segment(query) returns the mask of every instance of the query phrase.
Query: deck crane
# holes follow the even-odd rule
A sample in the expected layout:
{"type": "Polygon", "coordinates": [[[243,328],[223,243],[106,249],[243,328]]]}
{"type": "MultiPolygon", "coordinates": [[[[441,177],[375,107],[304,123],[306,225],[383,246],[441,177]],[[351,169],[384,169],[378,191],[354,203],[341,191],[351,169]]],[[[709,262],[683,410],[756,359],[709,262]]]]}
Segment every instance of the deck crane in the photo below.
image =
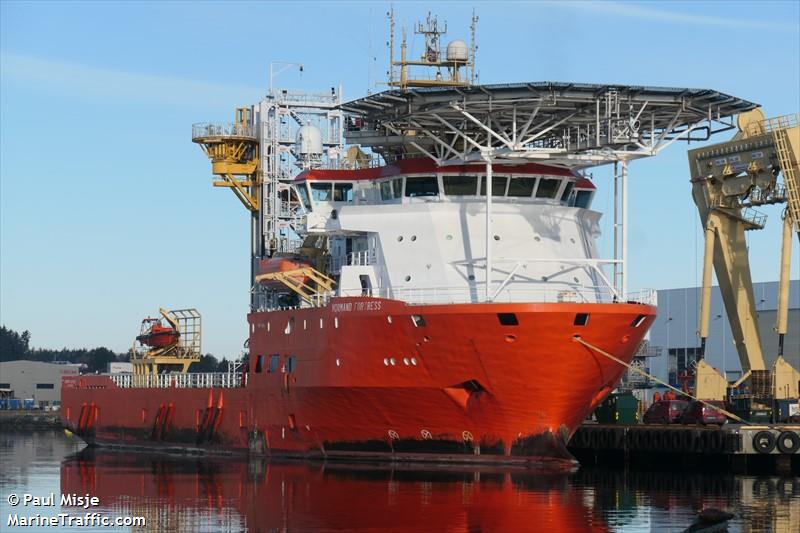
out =
{"type": "Polygon", "coordinates": [[[792,229],[800,236],[800,129],[797,114],[766,120],[760,108],[739,114],[737,124],[739,131],[730,141],[689,151],[692,192],[704,229],[704,250],[701,306],[699,319],[700,353],[695,371],[696,395],[702,399],[724,399],[728,386],[727,380],[704,360],[709,324],[712,267],[716,274],[743,373],[733,387],[747,384],[752,398],[759,400],[797,398],[800,375],[784,358],[784,338],[787,333],[792,229]],[[759,332],[745,231],[764,229],[767,216],[755,210],[756,206],[787,203],[783,218],[777,323],[775,329],[779,337],[777,358],[771,368],[767,370],[759,332]]]}

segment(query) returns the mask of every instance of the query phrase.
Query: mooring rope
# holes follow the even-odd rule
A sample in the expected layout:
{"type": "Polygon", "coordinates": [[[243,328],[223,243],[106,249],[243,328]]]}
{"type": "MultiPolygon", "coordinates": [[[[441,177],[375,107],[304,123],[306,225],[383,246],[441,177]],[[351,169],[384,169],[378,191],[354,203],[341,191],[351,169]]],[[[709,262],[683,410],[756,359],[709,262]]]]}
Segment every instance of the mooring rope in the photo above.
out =
{"type": "Polygon", "coordinates": [[[724,414],[730,418],[746,425],[755,425],[750,422],[745,420],[738,416],[722,408],[700,399],[677,388],[661,380],[639,368],[624,361],[582,339],[580,336],[574,336],[573,340],[602,355],[662,385],[679,393],[714,409],[724,414]]]}

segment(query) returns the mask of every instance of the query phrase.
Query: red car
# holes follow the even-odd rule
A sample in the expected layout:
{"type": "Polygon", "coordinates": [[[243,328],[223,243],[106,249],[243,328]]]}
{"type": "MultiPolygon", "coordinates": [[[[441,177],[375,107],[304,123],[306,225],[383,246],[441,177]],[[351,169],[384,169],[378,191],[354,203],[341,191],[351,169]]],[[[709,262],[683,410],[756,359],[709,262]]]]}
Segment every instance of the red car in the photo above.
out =
{"type": "Polygon", "coordinates": [[[725,409],[724,402],[718,401],[705,401],[707,402],[692,401],[683,413],[681,419],[681,423],[686,424],[717,424],[722,425],[727,421],[727,417],[719,410],[709,406],[708,403],[721,409],[725,409]]]}
{"type": "Polygon", "coordinates": [[[679,422],[684,411],[688,406],[688,402],[683,400],[661,400],[653,404],[645,413],[642,420],[646,424],[669,424],[679,422]]]}

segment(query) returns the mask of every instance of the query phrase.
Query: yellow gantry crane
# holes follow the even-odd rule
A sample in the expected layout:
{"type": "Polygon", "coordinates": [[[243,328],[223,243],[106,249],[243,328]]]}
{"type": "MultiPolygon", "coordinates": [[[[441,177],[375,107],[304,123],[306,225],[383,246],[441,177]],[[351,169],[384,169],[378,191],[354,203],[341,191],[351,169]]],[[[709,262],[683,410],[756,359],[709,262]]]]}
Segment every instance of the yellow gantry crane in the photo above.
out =
{"type": "Polygon", "coordinates": [[[800,170],[798,166],[800,151],[800,131],[797,114],[766,120],[760,108],[739,115],[738,122],[739,131],[731,141],[689,151],[692,192],[704,229],[704,256],[699,332],[701,343],[701,355],[696,367],[696,396],[702,399],[724,399],[728,385],[727,380],[703,360],[709,327],[712,267],[716,274],[735,344],[744,374],[734,387],[750,379],[750,389],[755,397],[797,398],[800,373],[784,360],[784,340],[788,325],[789,283],[792,227],[800,234],[800,170]],[[764,229],[767,217],[756,210],[759,205],[787,203],[783,221],[778,308],[776,330],[779,336],[779,346],[776,361],[767,371],[759,332],[745,231],[764,229]]]}
{"type": "Polygon", "coordinates": [[[257,213],[259,208],[262,184],[258,151],[258,139],[253,125],[251,108],[237,108],[234,124],[197,124],[193,126],[192,141],[200,145],[212,163],[212,173],[220,177],[212,183],[216,187],[229,187],[245,207],[252,213],[257,213]]]}
{"type": "MultiPolygon", "coordinates": [[[[212,163],[212,173],[218,178],[213,181],[214,187],[229,187],[249,212],[253,226],[253,269],[251,273],[253,282],[277,281],[284,287],[295,293],[306,302],[312,303],[332,291],[335,281],[319,270],[324,268],[324,264],[308,265],[304,263],[291,271],[279,271],[268,273],[258,273],[255,268],[256,260],[263,259],[262,255],[270,255],[278,264],[281,257],[285,257],[287,262],[293,264],[298,254],[276,251],[272,243],[266,251],[255,242],[261,239],[261,219],[269,214],[269,201],[262,202],[264,190],[263,170],[259,154],[260,141],[257,132],[257,125],[251,108],[242,107],[236,109],[234,123],[203,123],[192,125],[192,141],[199,144],[212,163]]],[[[352,164],[364,164],[367,156],[357,149],[348,151],[347,157],[352,164]]]]}

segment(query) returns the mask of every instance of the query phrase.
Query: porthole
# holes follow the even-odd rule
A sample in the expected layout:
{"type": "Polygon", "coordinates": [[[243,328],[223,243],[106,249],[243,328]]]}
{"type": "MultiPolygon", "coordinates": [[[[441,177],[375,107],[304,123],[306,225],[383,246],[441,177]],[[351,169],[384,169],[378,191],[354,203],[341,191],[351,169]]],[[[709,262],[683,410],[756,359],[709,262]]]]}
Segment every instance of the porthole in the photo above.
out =
{"type": "Polygon", "coordinates": [[[446,240],[451,241],[453,238],[454,237],[450,234],[449,234],[447,235],[446,236],[446,240]]]}
{"type": "Polygon", "coordinates": [[[384,357],[383,362],[385,366],[389,366],[389,359],[384,357]]]}
{"type": "Polygon", "coordinates": [[[416,366],[417,365],[417,361],[416,359],[412,357],[410,360],[410,361],[412,365],[412,366],[416,366]]]}
{"type": "Polygon", "coordinates": [[[413,323],[415,327],[424,327],[426,326],[426,322],[424,318],[420,315],[411,315],[412,323],[413,323]]]}
{"type": "Polygon", "coordinates": [[[389,362],[391,366],[395,366],[396,364],[396,362],[394,358],[390,358],[389,361],[389,362]]]}
{"type": "Polygon", "coordinates": [[[504,326],[515,326],[519,324],[517,317],[515,313],[498,313],[497,316],[500,324],[504,326]]]}
{"type": "Polygon", "coordinates": [[[424,342],[430,342],[430,337],[426,336],[424,336],[423,339],[424,342]]]}
{"type": "Polygon", "coordinates": [[[338,357],[335,361],[335,363],[337,367],[341,366],[341,362],[339,358],[338,357]]]}
{"type": "Polygon", "coordinates": [[[574,238],[570,238],[570,241],[574,244],[576,242],[574,238]]]}
{"type": "Polygon", "coordinates": [[[575,283],[579,283],[579,279],[577,277],[573,277],[573,280],[575,283]]]}
{"type": "Polygon", "coordinates": [[[320,318],[319,321],[319,328],[322,329],[323,327],[323,318],[320,318]]]}
{"type": "Polygon", "coordinates": [[[471,275],[468,276],[468,280],[473,281],[475,280],[475,276],[471,274],[471,275]]]}
{"type": "Polygon", "coordinates": [[[406,275],[408,276],[405,276],[405,281],[408,282],[411,280],[411,276],[410,275],[406,275]]]}
{"type": "Polygon", "coordinates": [[[416,235],[412,235],[410,239],[412,241],[416,241],[417,239],[416,235]]]}
{"type": "Polygon", "coordinates": [[[409,359],[404,357],[403,359],[403,363],[407,366],[409,365],[409,359]]]}
{"type": "Polygon", "coordinates": [[[387,315],[387,322],[391,324],[392,323],[392,319],[391,315],[387,315]]]}
{"type": "Polygon", "coordinates": [[[403,241],[403,237],[402,236],[398,236],[397,239],[398,242],[402,242],[403,241]]]}
{"type": "Polygon", "coordinates": [[[535,236],[534,239],[535,241],[540,242],[541,240],[542,239],[538,236],[535,236]]]}
{"type": "Polygon", "coordinates": [[[334,317],[334,327],[337,328],[339,327],[339,322],[338,317],[334,317]]]}
{"type": "Polygon", "coordinates": [[[577,326],[587,326],[589,321],[589,314],[587,313],[577,313],[575,316],[574,321],[574,325],[577,326]]]}
{"type": "Polygon", "coordinates": [[[499,235],[494,235],[494,239],[495,241],[499,241],[501,239],[499,235]]]}

